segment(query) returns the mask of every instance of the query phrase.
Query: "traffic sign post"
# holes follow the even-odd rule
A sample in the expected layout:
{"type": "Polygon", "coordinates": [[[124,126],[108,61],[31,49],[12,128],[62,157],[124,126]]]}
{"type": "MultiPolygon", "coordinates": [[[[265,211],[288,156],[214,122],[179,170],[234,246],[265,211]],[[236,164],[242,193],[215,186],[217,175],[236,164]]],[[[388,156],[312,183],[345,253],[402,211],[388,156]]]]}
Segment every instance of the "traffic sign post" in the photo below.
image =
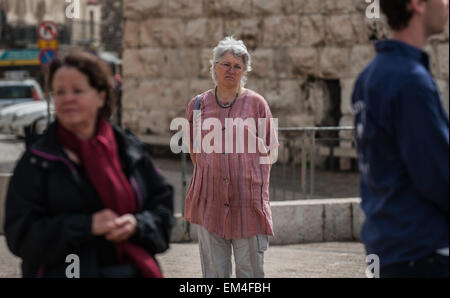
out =
{"type": "Polygon", "coordinates": [[[39,24],[39,25],[37,29],[37,32],[40,39],[47,40],[53,40],[57,38],[59,33],[58,27],[56,23],[49,21],[44,21],[39,24]]]}
{"type": "Polygon", "coordinates": [[[39,54],[39,60],[42,66],[46,66],[50,64],[56,57],[57,55],[55,50],[53,49],[42,49],[39,54]]]}
{"type": "Polygon", "coordinates": [[[37,31],[39,38],[37,45],[40,50],[38,58],[41,66],[47,66],[56,58],[57,54],[57,50],[59,46],[59,43],[57,39],[59,32],[57,24],[51,21],[44,21],[39,24],[37,28],[37,31]]]}
{"type": "Polygon", "coordinates": [[[39,39],[37,43],[38,48],[40,49],[44,49],[48,48],[53,49],[58,49],[59,45],[59,44],[58,40],[52,40],[46,41],[48,40],[39,39]]]}

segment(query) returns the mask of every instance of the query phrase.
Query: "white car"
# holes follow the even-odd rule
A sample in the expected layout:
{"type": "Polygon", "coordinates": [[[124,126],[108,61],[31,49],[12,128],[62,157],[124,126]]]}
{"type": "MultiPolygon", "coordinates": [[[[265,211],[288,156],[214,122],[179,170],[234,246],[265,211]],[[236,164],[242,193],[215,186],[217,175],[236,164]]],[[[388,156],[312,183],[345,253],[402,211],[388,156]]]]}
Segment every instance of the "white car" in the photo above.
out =
{"type": "Polygon", "coordinates": [[[32,79],[16,80],[5,80],[1,79],[0,82],[0,108],[5,107],[9,105],[21,103],[26,102],[41,101],[45,100],[42,90],[39,84],[36,80],[32,79]]]}
{"type": "Polygon", "coordinates": [[[54,119],[54,105],[50,103],[50,115],[48,112],[48,105],[46,101],[38,101],[34,102],[22,103],[8,106],[0,110],[0,133],[10,134],[14,134],[19,137],[25,137],[25,127],[32,125],[35,126],[37,132],[41,134],[46,127],[48,120],[53,121],[54,119]]]}

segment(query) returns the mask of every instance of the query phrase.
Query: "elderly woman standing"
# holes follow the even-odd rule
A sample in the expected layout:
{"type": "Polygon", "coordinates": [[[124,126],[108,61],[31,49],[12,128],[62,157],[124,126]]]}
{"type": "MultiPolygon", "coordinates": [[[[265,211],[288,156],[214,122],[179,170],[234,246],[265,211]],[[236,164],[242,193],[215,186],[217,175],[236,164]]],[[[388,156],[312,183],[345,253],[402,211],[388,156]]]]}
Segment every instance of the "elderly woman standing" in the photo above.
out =
{"type": "Polygon", "coordinates": [[[49,126],[47,132],[28,148],[16,166],[7,193],[5,229],[6,240],[11,252],[22,259],[22,273],[24,277],[162,277],[162,272],[153,256],[168,249],[173,219],[173,189],[156,170],[150,158],[138,140],[116,127],[112,127],[107,121],[111,116],[114,99],[112,80],[108,68],[96,57],[87,53],[76,53],[54,61],[50,67],[48,82],[54,99],[57,120],[49,126]]]}
{"type": "Polygon", "coordinates": [[[203,277],[230,277],[232,273],[231,253],[233,248],[236,268],[236,277],[264,277],[263,261],[264,253],[268,247],[268,236],[273,234],[271,212],[269,202],[269,191],[270,163],[261,163],[261,157],[277,151],[278,144],[274,125],[269,121],[272,117],[268,104],[262,96],[251,90],[244,88],[247,72],[251,70],[251,58],[244,43],[228,36],[214,48],[211,64],[211,73],[216,88],[207,91],[192,99],[187,106],[186,116],[190,124],[190,153],[194,166],[194,174],[186,196],[185,220],[199,225],[198,235],[203,277]],[[245,135],[255,137],[260,144],[263,139],[264,148],[263,153],[253,152],[249,146],[250,142],[244,142],[247,147],[242,154],[236,150],[231,153],[225,149],[225,142],[232,140],[234,145],[239,137],[234,129],[226,126],[226,118],[247,120],[252,118],[257,126],[258,119],[265,119],[264,134],[261,138],[261,131],[256,132],[250,127],[245,127],[245,135]],[[202,137],[211,132],[204,121],[212,118],[217,119],[221,124],[222,151],[207,153],[203,147],[200,151],[194,150],[194,125],[203,125],[202,137]],[[200,116],[195,116],[194,108],[198,108],[200,116]],[[200,118],[202,123],[196,123],[200,118]]]}

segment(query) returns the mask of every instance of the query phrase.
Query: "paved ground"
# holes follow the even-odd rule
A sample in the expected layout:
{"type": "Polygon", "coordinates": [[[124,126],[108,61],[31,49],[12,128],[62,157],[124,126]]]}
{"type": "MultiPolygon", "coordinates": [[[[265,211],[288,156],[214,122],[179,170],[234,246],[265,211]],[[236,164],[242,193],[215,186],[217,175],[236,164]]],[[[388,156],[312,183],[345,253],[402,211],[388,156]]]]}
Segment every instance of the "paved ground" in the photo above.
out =
{"type": "MultiPolygon", "coordinates": [[[[364,258],[365,258],[363,246],[357,242],[328,242],[326,243],[316,243],[280,246],[270,246],[265,256],[265,267],[266,277],[271,278],[365,278],[364,258]]],[[[168,251],[163,254],[156,256],[163,270],[165,276],[169,278],[202,278],[199,255],[198,244],[194,243],[173,243],[168,251]]],[[[6,246],[5,238],[0,235],[0,278],[13,277],[20,277],[20,260],[11,254],[6,246]]]]}

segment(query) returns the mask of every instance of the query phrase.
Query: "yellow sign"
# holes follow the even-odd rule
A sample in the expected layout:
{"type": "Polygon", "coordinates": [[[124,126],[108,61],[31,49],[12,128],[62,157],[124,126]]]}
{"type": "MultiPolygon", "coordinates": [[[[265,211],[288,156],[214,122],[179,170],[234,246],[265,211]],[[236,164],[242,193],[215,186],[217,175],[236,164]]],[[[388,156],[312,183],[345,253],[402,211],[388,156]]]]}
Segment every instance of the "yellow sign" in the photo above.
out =
{"type": "Polygon", "coordinates": [[[47,48],[56,49],[59,47],[59,43],[58,40],[48,40],[39,39],[37,43],[38,48],[41,49],[47,48]]]}

